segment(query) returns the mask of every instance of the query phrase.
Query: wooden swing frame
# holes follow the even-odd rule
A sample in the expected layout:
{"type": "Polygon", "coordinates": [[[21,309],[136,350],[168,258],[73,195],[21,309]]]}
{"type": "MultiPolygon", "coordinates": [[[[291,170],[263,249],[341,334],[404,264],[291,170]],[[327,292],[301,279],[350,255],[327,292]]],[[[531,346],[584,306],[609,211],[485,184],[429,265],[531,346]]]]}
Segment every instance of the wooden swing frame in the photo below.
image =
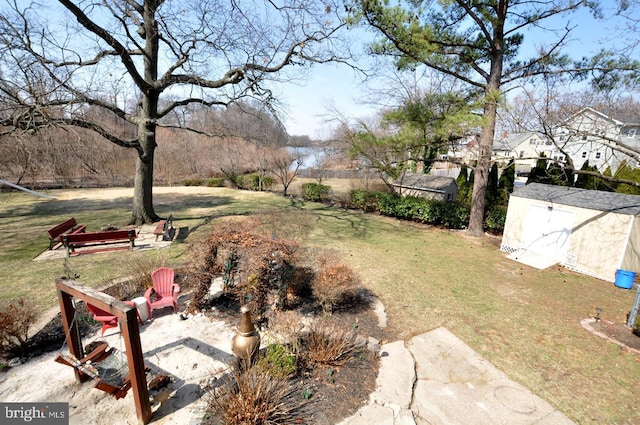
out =
{"type": "MultiPolygon", "coordinates": [[[[76,311],[73,302],[74,297],[91,304],[117,317],[120,324],[122,335],[125,345],[129,374],[130,385],[133,393],[138,422],[144,425],[150,422],[152,415],[146,379],[144,360],[140,340],[138,318],[136,309],[113,297],[69,279],[57,279],[56,286],[67,344],[71,355],[77,359],[83,359],[84,353],[78,326],[74,319],[76,311]]],[[[74,367],[77,382],[83,382],[89,379],[89,375],[82,373],[79,369],[74,367]]]]}

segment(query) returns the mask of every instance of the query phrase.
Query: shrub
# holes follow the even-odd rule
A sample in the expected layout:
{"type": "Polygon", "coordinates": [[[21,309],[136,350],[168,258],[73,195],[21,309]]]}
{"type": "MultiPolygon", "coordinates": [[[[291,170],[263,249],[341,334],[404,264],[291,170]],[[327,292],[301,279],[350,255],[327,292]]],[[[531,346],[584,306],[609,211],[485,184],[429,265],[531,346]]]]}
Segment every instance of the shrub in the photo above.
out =
{"type": "Polygon", "coordinates": [[[156,269],[167,265],[167,260],[164,254],[157,250],[157,254],[148,255],[147,253],[139,252],[134,252],[124,258],[120,266],[125,276],[130,276],[128,287],[122,289],[129,294],[111,294],[116,297],[122,299],[152,286],[151,273],[156,269]]]}
{"type": "Polygon", "coordinates": [[[234,371],[233,380],[228,380],[227,384],[214,390],[210,393],[208,402],[210,410],[217,414],[223,425],[262,425],[278,423],[305,423],[305,413],[304,408],[307,403],[306,399],[300,396],[302,390],[299,384],[274,377],[259,368],[254,367],[243,372],[234,371]]]}
{"type": "Polygon", "coordinates": [[[355,333],[351,330],[347,330],[334,324],[328,325],[321,322],[314,324],[311,328],[308,343],[308,357],[311,362],[327,365],[339,366],[343,364],[356,349],[355,340],[355,333]]]}
{"type": "Polygon", "coordinates": [[[260,189],[260,177],[257,175],[254,174],[250,175],[244,176],[244,184],[245,188],[257,191],[260,189]]]}
{"type": "Polygon", "coordinates": [[[23,298],[19,298],[0,306],[0,353],[2,354],[18,350],[23,354],[28,340],[29,331],[30,327],[34,324],[37,317],[36,308],[34,303],[23,298]]]}
{"type": "Polygon", "coordinates": [[[331,313],[339,308],[341,305],[349,302],[357,296],[359,288],[359,280],[355,272],[347,266],[335,258],[328,256],[323,256],[318,259],[318,269],[313,280],[312,287],[312,293],[321,306],[324,312],[331,313]]]}
{"type": "Polygon", "coordinates": [[[321,201],[329,199],[330,186],[320,184],[316,183],[303,183],[301,189],[302,193],[302,197],[306,200],[317,201],[321,201]]]}
{"type": "Polygon", "coordinates": [[[213,177],[215,178],[210,178],[206,180],[205,185],[208,187],[224,187],[225,185],[225,179],[222,177],[213,177]]]}
{"type": "Polygon", "coordinates": [[[203,179],[199,178],[192,178],[190,179],[186,179],[182,180],[182,185],[185,186],[202,186],[204,182],[203,179]]]}
{"type": "Polygon", "coordinates": [[[266,176],[262,178],[262,189],[260,186],[261,180],[259,175],[251,174],[253,175],[248,175],[243,177],[243,182],[242,184],[244,188],[256,191],[265,190],[270,188],[274,185],[275,181],[272,177],[266,176]]]}
{"type": "Polygon", "coordinates": [[[437,224],[440,224],[448,228],[455,229],[463,229],[467,228],[470,216],[470,207],[461,202],[448,202],[450,203],[439,202],[438,205],[439,215],[437,224]]]}
{"type": "Polygon", "coordinates": [[[488,211],[485,218],[485,229],[494,233],[498,233],[498,234],[503,232],[506,219],[507,212],[507,208],[503,206],[495,206],[488,211]]]}
{"type": "Polygon", "coordinates": [[[269,320],[269,329],[277,335],[279,340],[285,343],[291,348],[294,353],[298,353],[301,351],[302,333],[305,325],[304,322],[305,320],[303,315],[299,312],[295,310],[280,311],[280,310],[275,312],[274,316],[269,320]]]}
{"type": "Polygon", "coordinates": [[[275,183],[275,181],[272,177],[268,176],[264,176],[262,180],[262,185],[263,189],[271,189],[275,183]]]}
{"type": "Polygon", "coordinates": [[[399,196],[395,194],[386,192],[375,192],[376,196],[377,210],[382,214],[390,216],[395,216],[395,211],[400,200],[399,196]]]}
{"type": "Polygon", "coordinates": [[[268,345],[264,352],[260,356],[255,366],[263,370],[268,374],[275,378],[284,379],[288,378],[294,375],[297,370],[297,359],[292,350],[285,345],[278,343],[273,343],[268,345]]]}
{"type": "Polygon", "coordinates": [[[352,190],[349,194],[349,203],[350,207],[363,210],[369,212],[378,210],[378,204],[376,194],[376,192],[364,190],[352,190]]]}
{"type": "Polygon", "coordinates": [[[411,196],[407,196],[400,199],[395,208],[395,216],[397,217],[422,221],[426,223],[432,223],[436,220],[432,209],[427,199],[411,196]]]}

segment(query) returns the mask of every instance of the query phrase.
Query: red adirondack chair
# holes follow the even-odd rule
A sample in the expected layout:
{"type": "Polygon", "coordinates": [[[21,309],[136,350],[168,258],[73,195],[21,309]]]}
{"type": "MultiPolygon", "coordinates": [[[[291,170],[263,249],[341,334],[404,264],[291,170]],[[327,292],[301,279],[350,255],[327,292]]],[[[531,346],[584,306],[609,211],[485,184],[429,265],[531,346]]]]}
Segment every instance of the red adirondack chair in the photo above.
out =
{"type": "Polygon", "coordinates": [[[114,327],[118,327],[118,320],[116,316],[109,313],[93,305],[86,303],[87,307],[94,316],[93,317],[94,320],[102,322],[101,335],[104,335],[105,330],[114,327]]]}
{"type": "Polygon", "coordinates": [[[150,307],[150,317],[152,317],[154,309],[162,308],[172,306],[175,314],[177,311],[177,300],[180,289],[179,285],[174,283],[175,274],[173,269],[165,267],[161,267],[153,272],[151,276],[153,284],[152,288],[147,289],[144,295],[150,307]],[[155,298],[152,298],[152,293],[155,293],[155,298]]]}

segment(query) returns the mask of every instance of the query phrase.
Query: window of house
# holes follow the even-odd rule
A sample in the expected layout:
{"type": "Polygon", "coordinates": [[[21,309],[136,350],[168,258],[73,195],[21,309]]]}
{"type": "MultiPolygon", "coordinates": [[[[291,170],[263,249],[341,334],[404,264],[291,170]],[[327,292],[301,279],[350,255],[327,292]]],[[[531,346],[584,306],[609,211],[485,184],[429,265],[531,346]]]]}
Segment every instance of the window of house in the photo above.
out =
{"type": "Polygon", "coordinates": [[[520,151],[519,157],[522,158],[524,157],[524,151],[520,151]]]}
{"type": "Polygon", "coordinates": [[[595,158],[598,159],[600,159],[601,155],[601,154],[600,152],[596,152],[595,158]]]}
{"type": "Polygon", "coordinates": [[[581,139],[583,140],[587,140],[587,135],[582,135],[581,139]]]}
{"type": "Polygon", "coordinates": [[[582,156],[583,160],[585,158],[587,158],[587,152],[585,151],[586,152],[582,152],[582,156]]]}
{"type": "Polygon", "coordinates": [[[534,138],[530,138],[529,143],[531,145],[535,145],[536,143],[536,139],[534,138]]]}
{"type": "Polygon", "coordinates": [[[547,145],[552,145],[552,141],[550,140],[546,140],[544,144],[547,145]]]}
{"type": "Polygon", "coordinates": [[[453,199],[453,195],[450,193],[448,193],[447,196],[447,201],[452,201],[453,199]]]}
{"type": "Polygon", "coordinates": [[[630,128],[632,129],[629,129],[627,133],[628,137],[635,137],[636,133],[636,129],[634,128],[630,128]]]}

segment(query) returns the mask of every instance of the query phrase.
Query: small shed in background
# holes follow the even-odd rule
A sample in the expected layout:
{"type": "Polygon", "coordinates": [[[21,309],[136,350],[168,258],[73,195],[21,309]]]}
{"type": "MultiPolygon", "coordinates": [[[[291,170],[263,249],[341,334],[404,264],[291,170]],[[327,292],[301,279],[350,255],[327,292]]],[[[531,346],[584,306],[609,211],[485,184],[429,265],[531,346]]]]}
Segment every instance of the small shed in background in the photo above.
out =
{"type": "Polygon", "coordinates": [[[538,264],[552,265],[558,263],[574,271],[614,283],[617,269],[640,272],[640,196],[533,183],[516,189],[510,197],[501,246],[501,250],[510,254],[510,258],[533,265],[538,264]]]}
{"type": "Polygon", "coordinates": [[[414,173],[406,172],[394,182],[394,186],[399,188],[402,195],[419,197],[446,202],[454,202],[457,196],[458,188],[455,179],[448,177],[414,173]]]}

